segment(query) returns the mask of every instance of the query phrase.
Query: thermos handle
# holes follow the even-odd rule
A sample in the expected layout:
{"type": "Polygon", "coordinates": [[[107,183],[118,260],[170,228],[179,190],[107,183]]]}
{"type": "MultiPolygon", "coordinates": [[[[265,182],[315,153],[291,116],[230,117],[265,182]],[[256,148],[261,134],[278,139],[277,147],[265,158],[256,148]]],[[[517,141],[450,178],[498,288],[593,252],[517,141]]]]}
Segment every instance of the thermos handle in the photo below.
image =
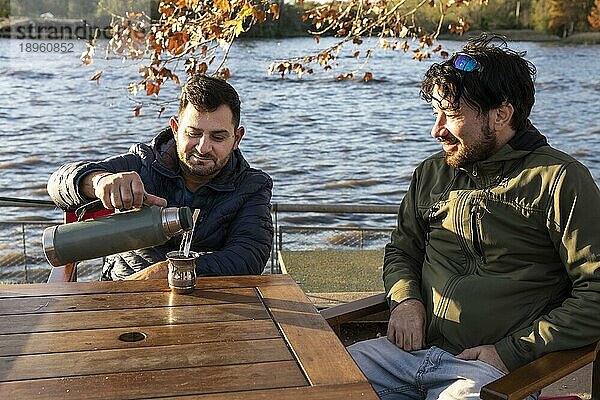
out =
{"type": "Polygon", "coordinates": [[[75,210],[75,214],[77,218],[77,222],[78,222],[82,221],[85,214],[89,209],[98,205],[101,205],[101,199],[97,199],[90,202],[86,203],[75,210]]]}
{"type": "MultiPolygon", "coordinates": [[[[94,200],[84,204],[75,210],[75,214],[77,218],[77,222],[81,222],[82,221],[85,214],[90,209],[102,204],[102,200],[101,199],[98,199],[94,200]]],[[[144,204],[143,203],[141,208],[149,207],[148,205],[144,204]]],[[[144,198],[145,200],[145,195],[144,198]]]]}

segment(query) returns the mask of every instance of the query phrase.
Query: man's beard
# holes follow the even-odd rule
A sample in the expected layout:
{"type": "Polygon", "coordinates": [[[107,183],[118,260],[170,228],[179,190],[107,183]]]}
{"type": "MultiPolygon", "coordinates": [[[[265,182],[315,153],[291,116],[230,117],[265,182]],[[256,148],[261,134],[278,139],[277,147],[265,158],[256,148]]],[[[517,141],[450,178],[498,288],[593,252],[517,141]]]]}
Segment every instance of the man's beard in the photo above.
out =
{"type": "MultiPolygon", "coordinates": [[[[451,166],[457,168],[463,168],[476,162],[487,159],[495,152],[497,145],[497,140],[496,135],[492,132],[487,123],[483,123],[482,133],[478,142],[467,144],[461,143],[458,151],[451,154],[446,153],[445,158],[446,163],[451,166]]],[[[454,136],[451,136],[450,141],[457,140],[454,136]]]]}
{"type": "MultiPolygon", "coordinates": [[[[201,165],[194,163],[189,160],[189,154],[182,153],[184,154],[179,154],[180,167],[190,174],[196,176],[208,177],[215,175],[222,169],[229,159],[231,153],[223,160],[220,161],[215,158],[216,157],[208,156],[203,157],[208,161],[207,165],[201,165]]],[[[200,157],[196,152],[195,155],[196,157],[200,157]]]]}

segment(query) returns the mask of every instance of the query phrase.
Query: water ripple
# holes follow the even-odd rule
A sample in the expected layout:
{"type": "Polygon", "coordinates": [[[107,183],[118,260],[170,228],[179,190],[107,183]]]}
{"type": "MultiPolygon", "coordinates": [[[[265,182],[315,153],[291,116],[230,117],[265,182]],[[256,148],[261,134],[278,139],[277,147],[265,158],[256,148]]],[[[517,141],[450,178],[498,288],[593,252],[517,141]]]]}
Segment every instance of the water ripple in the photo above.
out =
{"type": "Polygon", "coordinates": [[[31,167],[35,165],[40,164],[44,162],[40,157],[36,156],[32,156],[19,160],[10,161],[4,162],[0,162],[0,170],[3,170],[16,168],[31,167]]]}
{"type": "Polygon", "coordinates": [[[376,185],[380,183],[380,181],[376,179],[351,179],[346,181],[327,183],[323,186],[328,189],[333,189],[353,187],[364,187],[376,185]]]}

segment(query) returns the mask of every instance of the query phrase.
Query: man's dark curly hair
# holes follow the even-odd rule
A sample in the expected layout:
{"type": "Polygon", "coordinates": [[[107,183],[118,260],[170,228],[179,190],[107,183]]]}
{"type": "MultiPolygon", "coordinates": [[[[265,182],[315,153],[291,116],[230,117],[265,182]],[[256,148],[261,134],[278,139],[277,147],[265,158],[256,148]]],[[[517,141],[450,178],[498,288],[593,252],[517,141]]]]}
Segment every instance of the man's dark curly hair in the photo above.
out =
{"type": "Polygon", "coordinates": [[[433,64],[426,73],[421,85],[421,97],[428,102],[432,101],[435,85],[439,87],[444,99],[448,101],[454,111],[459,110],[459,102],[462,100],[481,114],[498,107],[505,102],[512,104],[514,111],[510,126],[517,131],[521,130],[525,127],[535,100],[535,92],[534,83],[536,68],[532,63],[524,59],[525,52],[521,53],[508,49],[506,39],[500,36],[483,34],[469,40],[461,52],[474,58],[482,66],[479,70],[468,72],[458,70],[454,66],[453,57],[442,63],[433,64]]]}
{"type": "Polygon", "coordinates": [[[230,109],[232,113],[232,121],[235,128],[238,128],[240,123],[240,100],[237,92],[230,84],[221,79],[204,75],[194,75],[188,79],[183,87],[180,100],[178,115],[181,117],[189,102],[199,111],[204,112],[212,112],[222,105],[227,105],[230,109]]]}

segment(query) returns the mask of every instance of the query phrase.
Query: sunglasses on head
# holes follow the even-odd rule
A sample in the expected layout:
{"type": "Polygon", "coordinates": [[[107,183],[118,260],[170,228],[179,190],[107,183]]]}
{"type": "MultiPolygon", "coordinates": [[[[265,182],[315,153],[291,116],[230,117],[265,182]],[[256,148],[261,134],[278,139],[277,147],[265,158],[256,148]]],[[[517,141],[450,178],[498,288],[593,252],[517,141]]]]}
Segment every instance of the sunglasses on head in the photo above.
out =
{"type": "Polygon", "coordinates": [[[457,53],[453,58],[453,66],[458,70],[466,72],[481,71],[483,68],[479,62],[469,55],[462,53],[457,53]]]}

